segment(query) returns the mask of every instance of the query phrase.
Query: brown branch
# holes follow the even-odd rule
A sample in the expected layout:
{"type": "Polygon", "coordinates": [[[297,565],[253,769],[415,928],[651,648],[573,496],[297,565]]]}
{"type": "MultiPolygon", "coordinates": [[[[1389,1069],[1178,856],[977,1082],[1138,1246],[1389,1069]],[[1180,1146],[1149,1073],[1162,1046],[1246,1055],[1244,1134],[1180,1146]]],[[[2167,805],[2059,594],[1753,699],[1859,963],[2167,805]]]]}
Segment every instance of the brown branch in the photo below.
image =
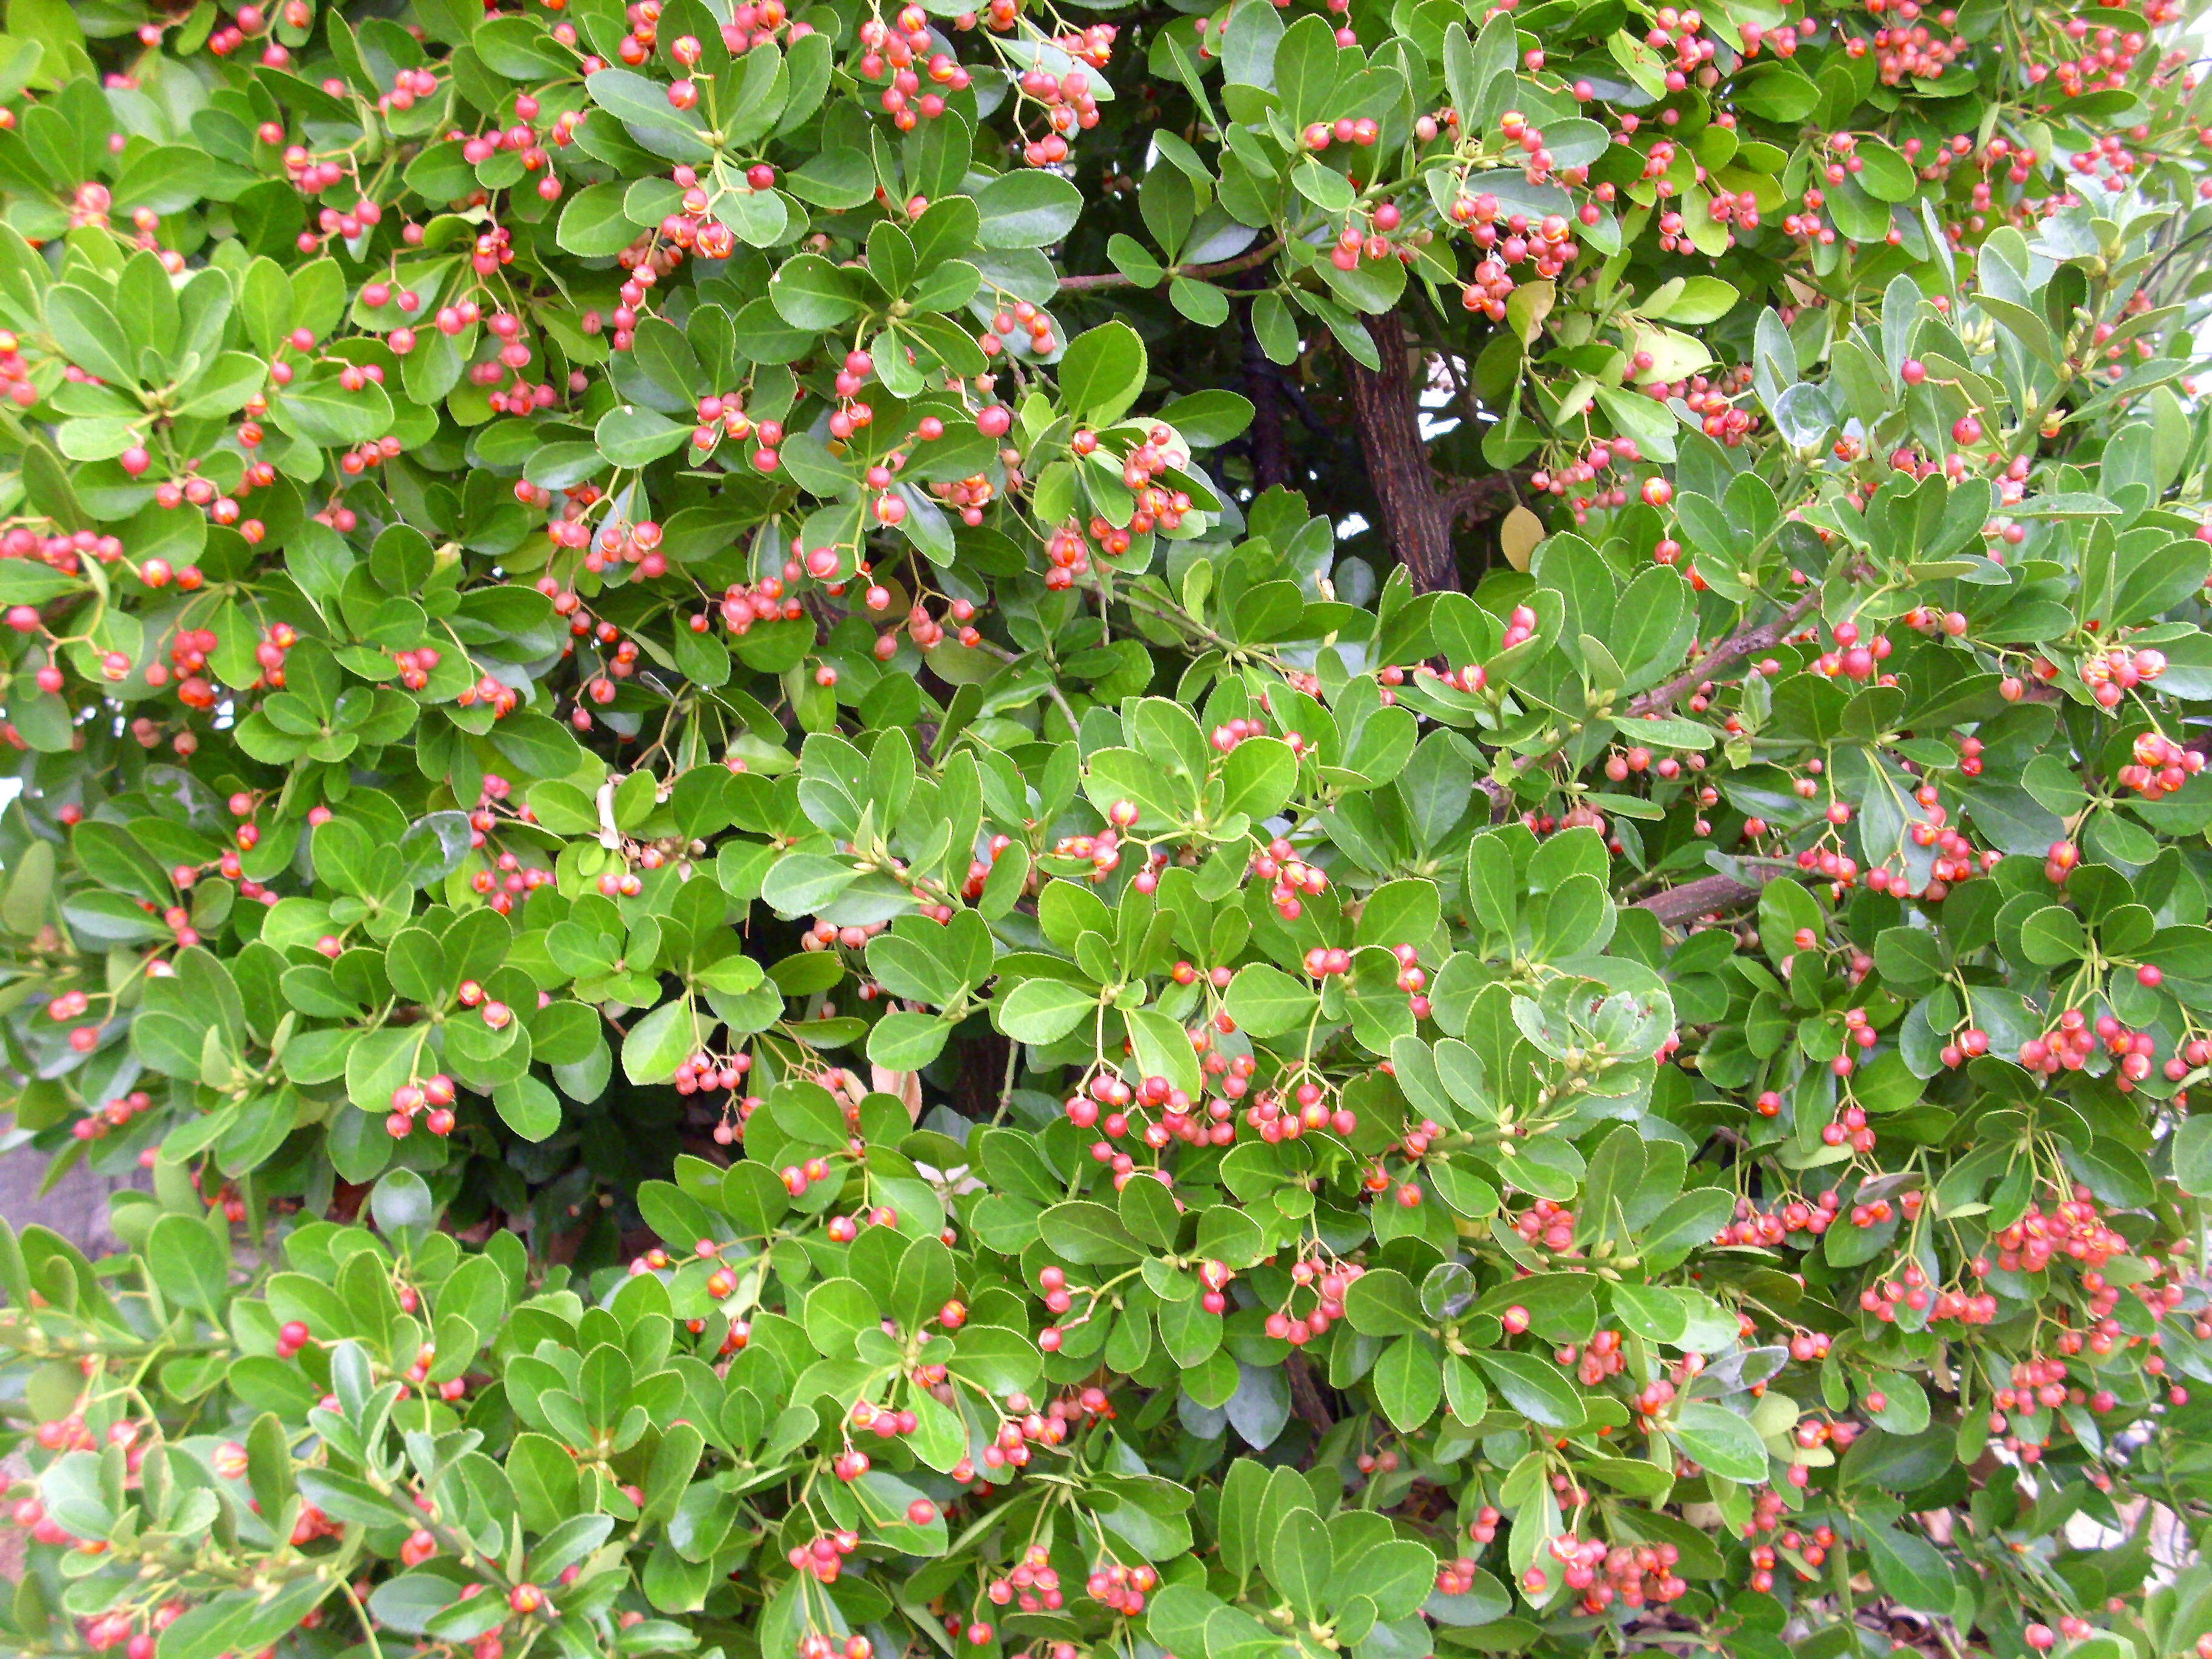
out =
{"type": "Polygon", "coordinates": [[[1761,890],[1724,875],[1713,875],[1650,896],[1637,902],[1636,907],[1653,913],[1663,926],[1678,926],[1706,914],[1741,909],[1756,902],[1761,890]]]}
{"type": "Polygon", "coordinates": [[[1248,300],[1237,308],[1242,340],[1241,368],[1245,394],[1255,410],[1249,434],[1249,453],[1255,493],[1288,483],[1290,472],[1278,378],[1257,337],[1251,314],[1252,302],[1248,300]]]}
{"type": "Polygon", "coordinates": [[[1683,674],[1632,699],[1622,718],[1629,720],[1668,710],[1674,702],[1735,662],[1776,647],[1820,601],[1818,591],[1809,592],[1774,620],[1741,631],[1720,643],[1683,674]]]}
{"type": "Polygon", "coordinates": [[[1294,1411],[1312,1429],[1316,1437],[1327,1434],[1334,1421],[1304,1355],[1294,1352],[1289,1356],[1285,1366],[1294,1411]]]}
{"type": "Polygon", "coordinates": [[[1377,353],[1380,368],[1371,371],[1354,362],[1348,371],[1356,432],[1382,520],[1380,527],[1396,557],[1406,567],[1416,593],[1462,589],[1452,537],[1452,520],[1429,459],[1429,443],[1420,429],[1419,388],[1413,366],[1419,357],[1395,311],[1362,319],[1377,353]]]}
{"type": "Polygon", "coordinates": [[[1519,502],[1519,487],[1528,474],[1509,471],[1475,478],[1462,478],[1453,482],[1443,492],[1443,509],[1449,522],[1455,523],[1464,516],[1480,521],[1495,516],[1519,502]]]}
{"type": "Polygon", "coordinates": [[[953,1090],[954,1110],[974,1122],[991,1122],[1002,1104],[1002,1091],[1010,1058],[1010,1041],[994,1030],[960,1039],[956,1047],[960,1059],[953,1090]]]}
{"type": "MultiPolygon", "coordinates": [[[[1231,275],[1258,266],[1273,257],[1285,245],[1279,236],[1256,249],[1231,259],[1204,265],[1164,268],[1161,281],[1177,276],[1201,279],[1231,275]]],[[[1121,288],[1157,288],[1159,283],[1143,284],[1120,272],[1063,276],[1058,280],[1061,291],[1092,291],[1121,288]]]]}

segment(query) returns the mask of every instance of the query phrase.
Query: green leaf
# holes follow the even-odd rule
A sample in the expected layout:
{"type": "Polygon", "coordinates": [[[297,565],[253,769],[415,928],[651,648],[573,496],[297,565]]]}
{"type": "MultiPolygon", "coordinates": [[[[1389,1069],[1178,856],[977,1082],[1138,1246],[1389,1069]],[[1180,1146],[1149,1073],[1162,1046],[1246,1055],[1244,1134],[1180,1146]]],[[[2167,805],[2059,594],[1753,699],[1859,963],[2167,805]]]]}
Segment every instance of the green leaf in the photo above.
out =
{"type": "Polygon", "coordinates": [[[1646,1260],[1665,1260],[1692,1249],[1708,1245],[1734,1216],[1735,1194],[1720,1188],[1702,1188],[1686,1192],[1670,1202],[1637,1239],[1646,1260]]]}
{"type": "Polygon", "coordinates": [[[941,1510],[931,1506],[929,1521],[919,1524],[910,1518],[914,1504],[924,1496],[918,1489],[882,1468],[871,1469],[852,1486],[862,1515],[878,1540],[890,1548],[910,1555],[930,1556],[942,1554],[948,1546],[948,1528],[941,1510]]]}
{"type": "Polygon", "coordinates": [[[1298,192],[1326,214],[1338,217],[1349,212],[1357,199],[1357,192],[1342,173],[1327,167],[1316,158],[1307,157],[1292,170],[1292,181],[1298,192]]]}
{"type": "MultiPolygon", "coordinates": [[[[1861,136],[1853,154],[1863,165],[1857,174],[1858,184],[1868,194],[1881,202],[1895,203],[1909,200],[1917,193],[1918,185],[1911,167],[1899,153],[1875,137],[1861,136]]],[[[1694,317],[1680,320],[1697,321],[1694,317]]]]}
{"type": "Polygon", "coordinates": [[[1115,1212],[1099,1203],[1084,1199],[1056,1205],[1045,1211],[1040,1223],[1040,1234],[1050,1249],[1065,1260],[1085,1265],[1125,1263],[1142,1260],[1147,1253],[1122,1224],[1115,1212]]]}
{"type": "Polygon", "coordinates": [[[764,877],[760,895],[763,902],[782,916],[793,917],[819,911],[860,877],[849,859],[840,859],[816,854],[792,853],[779,858],[764,877]]]}
{"type": "Polygon", "coordinates": [[[624,212],[625,186],[618,181],[591,185],[570,198],[560,214],[556,240],[563,250],[580,257],[605,258],[620,252],[638,237],[639,228],[624,212]]]}
{"type": "Polygon", "coordinates": [[[664,1083],[674,1075],[677,1066],[698,1048],[702,1033],[689,996],[657,1008],[637,1021],[623,1037],[622,1054],[624,1073],[634,1084],[664,1083]]]}
{"type": "Polygon", "coordinates": [[[1263,1039],[1284,1034],[1307,1023],[1313,1016],[1319,1002],[1316,994],[1271,964],[1254,962],[1237,970],[1224,995],[1224,1006],[1239,1028],[1249,1036],[1263,1039]]]}
{"type": "Polygon", "coordinates": [[[1185,318],[1203,329],[1217,329],[1226,323],[1231,311],[1228,295],[1214,284],[1178,274],[1169,280],[1168,293],[1171,305],[1185,318]]]}
{"type": "Polygon", "coordinates": [[[1054,1042],[1067,1034],[1099,1007],[1098,993],[1093,988],[1074,985],[1060,980],[1039,978],[1024,981],[993,1004],[993,1018],[1000,1031],[1020,1042],[1041,1044],[1054,1042]]]}
{"type": "Polygon", "coordinates": [[[1298,769],[1297,758],[1286,743],[1271,737],[1251,737],[1237,744],[1223,763],[1224,814],[1244,813],[1256,824],[1280,812],[1296,789],[1298,769]]]}
{"type": "Polygon", "coordinates": [[[1391,1424],[1405,1434],[1418,1431],[1434,1413],[1443,1393],[1442,1355],[1434,1340],[1425,1335],[1407,1335],[1390,1344],[1377,1358],[1372,1379],[1378,1403],[1391,1424]]]}
{"type": "Polygon", "coordinates": [[[1579,1394],[1558,1366],[1528,1354],[1508,1351],[1479,1352],[1473,1357],[1511,1407],[1540,1426],[1558,1429],[1578,1427],[1585,1415],[1579,1394]]]}
{"type": "Polygon", "coordinates": [[[1000,1327],[969,1325],[955,1335],[953,1357],[947,1362],[949,1368],[999,1393],[1032,1387],[1042,1371],[1042,1358],[1035,1345],[1021,1332],[1000,1327]]]}
{"type": "Polygon", "coordinates": [[[82,867],[104,886],[163,906],[171,902],[175,892],[168,875],[130,833],[117,825],[99,820],[88,820],[77,825],[70,836],[72,847],[82,867]]]}
{"type": "Polygon", "coordinates": [[[525,1525],[534,1532],[545,1533],[576,1510],[580,1478],[575,1461],[559,1443],[542,1433],[526,1432],[517,1435],[506,1457],[506,1470],[516,1497],[518,1511],[525,1525]]]}
{"type": "Polygon", "coordinates": [[[1310,1620],[1323,1615],[1325,1591],[1335,1563],[1328,1528],[1318,1515],[1310,1509],[1297,1509],[1284,1516],[1269,1545],[1267,1576],[1300,1615],[1310,1620]]]}
{"type": "Polygon", "coordinates": [[[164,145],[141,150],[125,167],[114,187],[112,206],[120,212],[148,209],[164,216],[179,213],[207,197],[234,198],[243,186],[254,181],[252,174],[211,156],[204,149],[185,145],[164,145]]]}
{"type": "Polygon", "coordinates": [[[494,1104],[501,1120],[514,1133],[532,1142],[544,1141],[559,1128],[562,1120],[561,1101],[550,1088],[533,1076],[527,1075],[501,1085],[493,1091],[494,1104]]]}
{"type": "Polygon", "coordinates": [[[1674,278],[1663,283],[1638,307],[1646,317],[1692,325],[1717,322],[1732,310],[1738,301],[1738,289],[1732,284],[1717,276],[1696,276],[1674,278]]]}
{"type": "Polygon", "coordinates": [[[933,951],[919,938],[893,931],[870,939],[865,952],[869,971],[891,995],[941,1007],[953,1001],[966,987],[967,980],[944,955],[941,945],[933,951]]]}
{"type": "Polygon", "coordinates": [[[425,1035],[422,1028],[386,1028],[356,1037],[345,1055],[344,1070],[349,1096],[355,1106],[380,1120],[392,1109],[392,1091],[417,1077],[417,1064],[425,1035]]]}
{"type": "Polygon", "coordinates": [[[879,1329],[882,1315],[875,1299],[860,1282],[851,1278],[832,1278],[811,1288],[804,1303],[804,1323],[807,1336],[818,1352],[830,1358],[851,1358],[861,1332],[879,1329]]]}
{"type": "Polygon", "coordinates": [[[1159,416],[1196,448],[1212,448],[1233,440],[1250,426],[1255,412],[1253,403],[1239,394],[1219,388],[1211,388],[1170,400],[1160,409],[1159,416]]]}
{"type": "Polygon", "coordinates": [[[1712,1473],[1741,1483],[1763,1482],[1769,1474],[1769,1454],[1750,1420],[1721,1406],[1694,1400],[1678,1408],[1672,1435],[1685,1453],[1712,1473]]]}
{"type": "Polygon", "coordinates": [[[1820,92],[1815,83],[1800,72],[1777,65],[1774,70],[1749,82],[1738,94],[1744,106],[1764,118],[1784,125],[1797,123],[1811,113],[1820,103],[1820,92]]]}
{"type": "Polygon", "coordinates": [[[853,273],[816,253],[801,253],[784,263],[770,279],[768,293],[779,315],[795,326],[812,330],[836,328],[857,313],[861,304],[860,285],[853,273]]]}
{"type": "Polygon", "coordinates": [[[635,469],[688,445],[694,427],[674,421],[655,410],[635,405],[624,405],[611,410],[599,420],[593,435],[599,452],[611,465],[635,469]]]}
{"type": "Polygon", "coordinates": [[[69,361],[111,385],[125,388],[137,384],[137,375],[120,354],[126,349],[126,336],[112,311],[96,295],[74,283],[57,284],[46,295],[48,325],[69,361]]]}
{"type": "Polygon", "coordinates": [[[2021,925],[2021,946],[2027,961],[2040,967],[2052,967],[2081,958],[2087,950],[2087,938],[2079,917],[2061,905],[2047,905],[2029,914],[2021,925]]]}
{"type": "Polygon", "coordinates": [[[1202,1088],[1198,1059],[1182,1023],[1154,1010],[1129,1011],[1125,1017],[1139,1072],[1143,1077],[1163,1077],[1195,1100],[1202,1088]]]}
{"type": "Polygon", "coordinates": [[[1426,944],[1440,917],[1440,902],[1436,884],[1427,880],[1407,879],[1385,884],[1364,900],[1353,940],[1358,945],[1426,944]]]}
{"type": "Polygon", "coordinates": [[[594,101],[630,129],[633,136],[656,153],[677,161],[699,163],[711,160],[714,154],[693,112],[678,111],[668,102],[666,84],[623,69],[603,69],[589,76],[586,84],[594,101]]]}
{"type": "Polygon", "coordinates": [[[1068,343],[1057,373],[1064,404],[1079,422],[1094,427],[1110,425],[1133,405],[1142,391],[1148,369],[1143,340],[1128,324],[1116,319],[1086,331],[1068,343]]]}
{"type": "Polygon", "coordinates": [[[280,428],[305,442],[321,447],[353,447],[385,434],[392,428],[393,408],[382,386],[371,382],[349,392],[339,384],[340,369],[325,364],[298,377],[281,390],[272,389],[270,399],[270,416],[280,428]]]}
{"type": "Polygon", "coordinates": [[[1472,838],[1468,847],[1467,890],[1473,914],[1491,934],[1510,939],[1513,937],[1519,909],[1520,879],[1509,847],[1502,836],[1495,834],[1480,834],[1472,838]]]}
{"type": "Polygon", "coordinates": [[[978,237],[984,247],[1000,249],[1040,248],[1056,241],[1073,228],[1083,210],[1083,196],[1073,182],[1054,173],[1028,168],[996,176],[975,194],[981,218],[978,237]]]}
{"type": "Polygon", "coordinates": [[[954,1023],[928,1013],[903,1011],[890,1012],[871,1029],[866,1048],[871,1063],[891,1071],[917,1071],[933,1061],[944,1049],[952,1032],[954,1023]]]}
{"type": "Polygon", "coordinates": [[[2172,1139],[2172,1156],[2174,1176],[2182,1190],[2194,1197],[2212,1197],[2212,1115],[2193,1115],[2184,1119],[2175,1130],[2172,1139]]]}
{"type": "Polygon", "coordinates": [[[1410,1280],[1393,1268],[1370,1268],[1347,1287],[1344,1295],[1345,1316],[1357,1331],[1370,1336],[1402,1335],[1429,1331],[1431,1324],[1421,1308],[1419,1295],[1410,1280]]]}
{"type": "Polygon", "coordinates": [[[228,1297],[231,1262],[228,1252],[203,1220],[170,1214],[155,1222],[147,1241],[144,1260],[162,1294],[174,1305],[204,1314],[219,1314],[228,1297]]]}
{"type": "MultiPolygon", "coordinates": [[[[424,1635],[428,1620],[458,1601],[460,1586],[450,1577],[421,1569],[398,1575],[376,1586],[367,1605],[381,1625],[404,1634],[424,1635]]],[[[525,1509],[526,1525],[532,1511],[525,1509]]]]}
{"type": "Polygon", "coordinates": [[[826,149],[783,177],[783,186],[793,195],[819,206],[833,209],[849,209],[861,206],[872,199],[878,185],[873,166],[866,154],[854,148],[826,149]]]}
{"type": "Polygon", "coordinates": [[[14,856],[14,868],[9,872],[4,897],[0,897],[0,925],[16,935],[34,934],[45,916],[52,890],[57,865],[53,843],[33,838],[14,856]]]}
{"type": "Polygon", "coordinates": [[[380,1231],[392,1235],[405,1230],[426,1230],[436,1216],[436,1208],[427,1184],[413,1170],[402,1168],[385,1175],[371,1192],[371,1213],[380,1231]]]}
{"type": "Polygon", "coordinates": [[[1912,1533],[1869,1522],[1859,1527],[1874,1580],[1881,1590],[1909,1608],[1942,1617],[1952,1612],[1957,1592],[1953,1573],[1942,1553],[1931,1543],[1912,1533]]]}

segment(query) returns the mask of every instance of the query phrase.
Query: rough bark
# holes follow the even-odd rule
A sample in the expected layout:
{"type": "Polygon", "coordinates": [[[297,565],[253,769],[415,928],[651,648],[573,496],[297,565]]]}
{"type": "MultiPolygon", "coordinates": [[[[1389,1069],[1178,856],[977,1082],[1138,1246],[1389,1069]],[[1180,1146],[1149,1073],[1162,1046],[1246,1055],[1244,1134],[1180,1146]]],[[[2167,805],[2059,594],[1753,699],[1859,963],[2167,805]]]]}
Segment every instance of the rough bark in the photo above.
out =
{"type": "Polygon", "coordinates": [[[1455,481],[1445,492],[1444,501],[1448,514],[1454,522],[1464,516],[1479,520],[1498,517],[1518,503],[1517,488],[1524,483],[1531,469],[1520,469],[1455,481]]]}
{"type": "MultiPolygon", "coordinates": [[[[1631,701],[1625,720],[1665,712],[1679,699],[1738,663],[1777,647],[1820,602],[1817,590],[1804,595],[1777,617],[1722,640],[1687,672],[1631,701]]],[[[1638,900],[1638,907],[1653,912],[1664,925],[1677,926],[1707,914],[1739,910],[1757,902],[1762,888],[1716,874],[1638,900]]],[[[1762,882],[1781,873],[1778,869],[1754,871],[1762,882]]]]}
{"type": "Polygon", "coordinates": [[[1741,632],[1719,643],[1684,673],[1632,699],[1626,715],[1634,719],[1648,713],[1664,713],[1679,699],[1745,659],[1771,649],[1780,643],[1820,601],[1818,589],[1807,593],[1775,619],[1741,632]]]}
{"type": "Polygon", "coordinates": [[[1668,889],[1637,902],[1637,907],[1652,912],[1663,925],[1678,926],[1709,913],[1726,912],[1743,908],[1757,902],[1761,889],[1741,883],[1724,875],[1713,875],[1668,889]]]}
{"type": "Polygon", "coordinates": [[[1428,445],[1419,428],[1418,356],[1411,348],[1397,313],[1365,319],[1365,325],[1379,355],[1381,368],[1373,371],[1354,363],[1351,368],[1351,387],[1357,434],[1379,508],[1383,534],[1419,592],[1462,588],[1453,545],[1453,508],[1428,459],[1428,445]]]}
{"type": "Polygon", "coordinates": [[[1274,365],[1267,359],[1253,328],[1249,305],[1239,308],[1242,330],[1242,369],[1245,394],[1255,408],[1249,439],[1255,493],[1288,483],[1289,469],[1283,421],[1281,392],[1274,365]]]}
{"type": "Polygon", "coordinates": [[[1316,1439],[1328,1432],[1334,1422],[1322,1389],[1305,1356],[1294,1352],[1286,1361],[1285,1372],[1290,1386],[1293,1412],[1312,1429],[1316,1439]]]}
{"type": "Polygon", "coordinates": [[[955,1110],[972,1121],[989,1122],[998,1113],[1006,1084],[1011,1047],[1008,1039],[992,1030],[959,1039],[959,1067],[953,1089],[955,1110]]]}

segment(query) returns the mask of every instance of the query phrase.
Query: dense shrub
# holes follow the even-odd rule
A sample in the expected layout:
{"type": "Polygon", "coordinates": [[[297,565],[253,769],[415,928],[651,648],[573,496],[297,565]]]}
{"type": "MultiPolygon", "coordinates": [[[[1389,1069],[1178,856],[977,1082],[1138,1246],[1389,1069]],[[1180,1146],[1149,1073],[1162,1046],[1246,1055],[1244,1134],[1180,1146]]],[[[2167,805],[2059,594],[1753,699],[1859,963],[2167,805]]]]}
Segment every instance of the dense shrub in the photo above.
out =
{"type": "Polygon", "coordinates": [[[2179,8],[1559,1],[1042,8],[668,0],[9,3],[0,48],[1,732],[21,782],[0,823],[0,961],[14,1154],[140,1176],[112,1205],[115,1258],[0,1224],[0,1407],[29,1554],[0,1649],[163,1658],[650,1654],[1421,1659],[1434,1651],[2188,1655],[2212,1651],[2212,1575],[2189,1563],[2212,1492],[2212,1320],[2199,1261],[2212,1145],[2189,1100],[2212,1054],[2206,495],[2212,429],[2188,382],[2212,229],[2212,100],[2185,70],[2179,8]]]}

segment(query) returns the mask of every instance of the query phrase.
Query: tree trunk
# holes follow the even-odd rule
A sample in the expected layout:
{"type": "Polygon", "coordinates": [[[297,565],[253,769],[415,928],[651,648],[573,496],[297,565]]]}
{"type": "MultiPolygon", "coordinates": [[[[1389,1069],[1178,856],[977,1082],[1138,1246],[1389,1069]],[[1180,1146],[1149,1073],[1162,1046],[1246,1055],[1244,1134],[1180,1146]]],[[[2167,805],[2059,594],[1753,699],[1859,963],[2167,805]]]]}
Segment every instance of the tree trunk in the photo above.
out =
{"type": "Polygon", "coordinates": [[[1288,482],[1289,471],[1282,414],[1282,399],[1274,364],[1267,358],[1257,337],[1248,302],[1239,311],[1242,331],[1242,370],[1246,395],[1255,408],[1249,440],[1255,494],[1288,482]]]}
{"type": "Polygon", "coordinates": [[[1289,1382],[1293,1410],[1311,1429],[1316,1442],[1334,1426],[1334,1420],[1322,1388],[1314,1373],[1311,1364],[1303,1353],[1293,1351],[1285,1362],[1285,1374],[1289,1382]]]}
{"type": "Polygon", "coordinates": [[[1358,436],[1382,519],[1382,530],[1397,557],[1407,568],[1416,592],[1462,588],[1453,545],[1453,513],[1428,459],[1428,445],[1420,430],[1417,355],[1409,348],[1400,317],[1395,312],[1364,319],[1381,358],[1379,371],[1352,364],[1352,393],[1358,436]]]}
{"type": "Polygon", "coordinates": [[[989,1122],[997,1114],[1002,1103],[1011,1050],[1010,1041],[994,1031],[987,1030],[958,1041],[959,1065],[953,1088],[954,1109],[974,1122],[989,1122]]]}

